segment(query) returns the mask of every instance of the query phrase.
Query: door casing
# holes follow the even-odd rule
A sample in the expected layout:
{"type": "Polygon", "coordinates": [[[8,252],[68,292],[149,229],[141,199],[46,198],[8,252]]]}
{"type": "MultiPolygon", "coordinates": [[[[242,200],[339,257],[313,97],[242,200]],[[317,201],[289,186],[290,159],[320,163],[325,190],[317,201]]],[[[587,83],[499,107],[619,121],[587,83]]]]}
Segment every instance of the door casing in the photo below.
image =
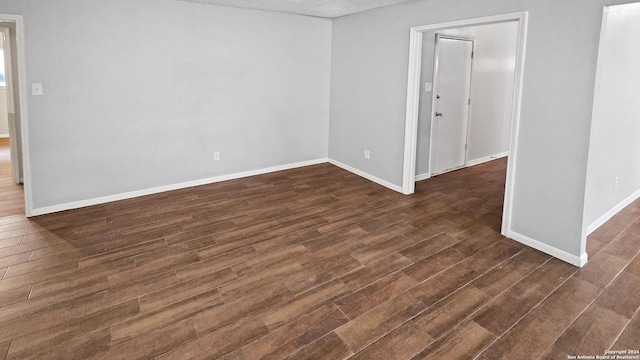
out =
{"type": "Polygon", "coordinates": [[[512,234],[511,225],[512,221],[515,177],[517,167],[518,143],[520,124],[524,73],[527,43],[528,17],[528,11],[461,20],[413,27],[410,28],[409,53],[405,131],[402,191],[403,194],[409,195],[415,193],[417,145],[421,80],[420,82],[423,33],[472,26],[509,22],[514,21],[518,23],[518,43],[512,113],[512,122],[507,172],[501,233],[508,237],[512,234]]]}
{"type": "Polygon", "coordinates": [[[4,53],[5,70],[6,80],[6,95],[9,130],[12,177],[13,181],[17,184],[23,183],[23,179],[20,175],[22,171],[22,164],[20,160],[21,156],[21,151],[17,135],[18,134],[16,121],[14,85],[13,78],[13,50],[11,44],[11,30],[7,27],[0,27],[0,32],[2,32],[4,41],[3,45],[4,53]]]}
{"type": "MultiPolygon", "coordinates": [[[[0,26],[4,23],[10,23],[15,24],[15,31],[16,47],[11,49],[13,52],[12,60],[16,59],[14,66],[17,72],[11,74],[18,77],[17,88],[13,88],[14,99],[13,104],[19,111],[20,117],[15,119],[13,126],[19,132],[18,136],[20,141],[17,150],[20,151],[22,161],[19,163],[22,167],[22,181],[24,185],[25,205],[25,215],[28,217],[32,216],[33,210],[32,176],[31,167],[31,159],[29,151],[29,141],[28,102],[27,84],[25,30],[24,23],[24,19],[22,15],[7,14],[0,14],[0,26]],[[18,101],[15,100],[15,95],[18,95],[18,101]]],[[[11,141],[15,144],[17,142],[11,141]]]]}

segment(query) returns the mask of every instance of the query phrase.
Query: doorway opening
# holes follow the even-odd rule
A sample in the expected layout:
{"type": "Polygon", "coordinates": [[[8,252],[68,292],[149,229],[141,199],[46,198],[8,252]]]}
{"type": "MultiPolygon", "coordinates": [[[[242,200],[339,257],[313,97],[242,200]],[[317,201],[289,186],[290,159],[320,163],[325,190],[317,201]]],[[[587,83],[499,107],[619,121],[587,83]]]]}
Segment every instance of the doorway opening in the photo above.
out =
{"type": "MultiPolygon", "coordinates": [[[[421,100],[430,84],[424,82],[422,77],[424,39],[428,39],[430,35],[436,40],[436,34],[468,39],[473,38],[469,36],[457,36],[447,33],[456,30],[463,34],[466,29],[487,25],[511,23],[517,30],[517,37],[513,62],[515,66],[510,92],[508,113],[509,127],[506,138],[507,150],[477,158],[469,155],[469,133],[464,125],[458,125],[459,133],[464,128],[464,135],[457,134],[458,139],[465,139],[465,148],[461,155],[457,154],[458,167],[478,164],[508,153],[501,233],[507,237],[510,229],[513,197],[513,189],[516,167],[516,159],[524,64],[528,12],[517,13],[415,27],[410,30],[410,42],[407,107],[403,177],[403,194],[414,194],[416,181],[427,179],[433,175],[449,170],[448,168],[440,169],[434,166],[431,152],[436,141],[429,141],[428,164],[426,173],[416,175],[418,157],[424,158],[424,151],[418,152],[418,137],[421,112],[428,111],[432,128],[444,115],[444,111],[440,111],[438,100],[443,99],[439,91],[437,80],[431,90],[431,102],[421,100]]],[[[473,87],[471,87],[468,104],[470,113],[473,113],[474,97],[473,87]]],[[[429,139],[438,132],[436,125],[429,133],[429,139]]],[[[457,116],[464,121],[464,115],[457,116]]],[[[434,72],[438,70],[434,63],[434,72]]],[[[458,154],[460,145],[458,140],[458,154]]],[[[421,150],[425,147],[420,145],[421,150]]],[[[472,68],[474,74],[476,69],[472,68]]],[[[504,93],[499,95],[505,97],[504,93]]]]}
{"type": "Polygon", "coordinates": [[[31,203],[30,173],[28,165],[29,158],[25,141],[28,129],[26,122],[27,115],[26,106],[25,65],[24,56],[25,52],[23,22],[22,16],[0,14],[0,218],[11,216],[25,217],[30,215],[31,203]]]}
{"type": "Polygon", "coordinates": [[[416,182],[445,172],[476,165],[508,156],[518,35],[518,22],[508,22],[423,33],[423,46],[421,80],[425,85],[420,97],[420,110],[418,130],[416,182]]]}
{"type": "MultiPolygon", "coordinates": [[[[433,113],[428,116],[430,120],[428,175],[432,176],[459,169],[466,166],[468,159],[469,121],[475,39],[456,37],[435,33],[435,42],[434,69],[432,83],[425,82],[425,93],[430,88],[428,84],[432,84],[432,91],[431,108],[433,113]]],[[[422,140],[418,138],[419,146],[422,140]]]]}

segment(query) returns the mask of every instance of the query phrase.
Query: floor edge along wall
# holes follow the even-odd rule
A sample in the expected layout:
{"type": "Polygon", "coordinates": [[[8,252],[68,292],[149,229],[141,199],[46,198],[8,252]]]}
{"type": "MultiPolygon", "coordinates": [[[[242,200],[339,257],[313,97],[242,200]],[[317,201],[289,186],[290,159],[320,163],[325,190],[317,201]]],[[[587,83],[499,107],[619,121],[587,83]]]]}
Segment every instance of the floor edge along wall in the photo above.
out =
{"type": "Polygon", "coordinates": [[[100,197],[33,209],[31,216],[36,216],[91,206],[153,194],[192,187],[254,176],[269,173],[320,164],[328,162],[328,158],[319,158],[321,159],[310,160],[254,170],[208,178],[150,188],[100,197]]]}

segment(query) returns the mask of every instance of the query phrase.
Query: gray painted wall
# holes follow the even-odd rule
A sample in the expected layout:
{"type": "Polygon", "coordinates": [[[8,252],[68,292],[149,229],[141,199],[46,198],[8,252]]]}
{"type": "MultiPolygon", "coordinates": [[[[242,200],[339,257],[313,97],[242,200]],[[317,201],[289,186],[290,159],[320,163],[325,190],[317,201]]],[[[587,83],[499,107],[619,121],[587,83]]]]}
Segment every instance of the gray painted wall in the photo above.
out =
{"type": "Polygon", "coordinates": [[[30,134],[35,208],[322,157],[329,151],[330,157],[395,184],[401,184],[405,116],[409,27],[529,10],[530,19],[514,199],[512,230],[578,256],[581,252],[585,186],[597,48],[603,5],[630,2],[622,0],[482,0],[445,0],[413,1],[335,20],[331,22],[315,18],[220,7],[169,0],[0,0],[0,12],[25,15],[27,34],[27,83],[43,82],[46,96],[29,98],[30,134]],[[370,148],[372,160],[364,161],[361,150],[370,148]],[[213,163],[212,152],[222,151],[222,161],[213,163]],[[327,150],[327,123],[330,135],[327,150]]]}
{"type": "MultiPolygon", "coordinates": [[[[469,162],[508,151],[510,138],[512,104],[517,48],[518,26],[517,22],[504,23],[440,31],[440,34],[475,39],[474,68],[472,82],[472,103],[469,124],[469,162]]],[[[433,72],[435,32],[430,32],[423,35],[420,110],[416,175],[428,174],[432,97],[432,92],[424,92],[424,82],[433,83],[433,72]]]]}
{"type": "Polygon", "coordinates": [[[323,19],[192,3],[172,0],[0,0],[0,13],[21,14],[25,17],[28,83],[43,83],[45,96],[29,96],[30,151],[32,162],[34,207],[38,208],[176,183],[326,157],[328,152],[329,86],[331,44],[331,22],[323,19]],[[221,151],[222,161],[213,162],[214,151],[221,151]]]}
{"type": "Polygon", "coordinates": [[[608,0],[519,0],[431,0],[409,2],[338,19],[333,24],[330,148],[330,157],[397,185],[401,184],[402,176],[409,39],[409,27],[529,10],[530,15],[517,164],[514,188],[512,230],[578,257],[582,254],[583,237],[582,232],[586,171],[597,52],[603,5],[628,2],[608,0]],[[361,157],[364,147],[371,149],[372,159],[367,161],[361,157]]]}
{"type": "Polygon", "coordinates": [[[640,189],[640,122],[640,67],[640,44],[637,40],[637,34],[640,34],[640,3],[610,8],[608,19],[601,46],[598,65],[598,81],[596,87],[594,114],[592,123],[585,197],[585,228],[590,225],[640,189]],[[619,182],[616,188],[616,176],[619,182]]]}
{"type": "Polygon", "coordinates": [[[430,144],[431,130],[432,101],[434,77],[435,47],[435,32],[423,33],[421,68],[421,90],[420,95],[417,145],[416,156],[416,176],[429,175],[430,144]],[[431,83],[432,91],[426,92],[424,88],[426,82],[431,83]]]}

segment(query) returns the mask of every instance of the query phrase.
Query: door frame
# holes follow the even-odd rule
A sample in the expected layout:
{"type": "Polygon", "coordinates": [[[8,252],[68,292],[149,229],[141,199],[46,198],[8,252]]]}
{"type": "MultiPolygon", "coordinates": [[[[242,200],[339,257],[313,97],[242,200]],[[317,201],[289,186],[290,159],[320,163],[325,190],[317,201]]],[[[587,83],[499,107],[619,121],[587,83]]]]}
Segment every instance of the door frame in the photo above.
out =
{"type": "MultiPolygon", "coordinates": [[[[472,51],[471,64],[471,69],[469,83],[469,99],[472,95],[473,72],[474,68],[474,59],[473,54],[475,50],[475,39],[446,35],[436,34],[434,55],[433,78],[432,106],[430,125],[430,131],[428,169],[428,175],[427,179],[435,175],[441,174],[446,172],[434,174],[432,170],[432,161],[434,154],[433,150],[435,111],[435,104],[437,97],[436,88],[438,84],[436,80],[438,75],[439,67],[440,39],[444,39],[471,42],[472,51]]],[[[467,166],[469,150],[468,145],[469,141],[469,126],[471,110],[471,104],[468,104],[467,111],[465,142],[467,146],[465,146],[465,156],[462,168],[467,166]]]]}
{"type": "Polygon", "coordinates": [[[410,36],[406,116],[402,192],[407,195],[415,193],[416,172],[417,140],[419,116],[420,82],[422,52],[422,39],[425,32],[439,31],[457,28],[517,21],[519,26],[518,33],[518,42],[512,112],[509,156],[508,161],[502,224],[501,231],[503,235],[507,234],[511,227],[518,146],[522,99],[523,79],[525,64],[528,23],[528,11],[434,24],[414,27],[410,27],[410,36]]]}
{"type": "MultiPolygon", "coordinates": [[[[0,22],[14,23],[16,30],[16,48],[11,49],[17,60],[17,74],[11,74],[18,77],[18,89],[13,88],[14,95],[19,93],[19,100],[16,105],[14,97],[14,106],[18,107],[20,111],[20,115],[19,119],[14,119],[15,123],[13,125],[15,129],[19,128],[20,134],[20,146],[19,150],[22,156],[22,164],[25,201],[25,215],[28,217],[32,216],[33,206],[31,160],[29,149],[29,128],[27,99],[28,95],[27,90],[26,52],[24,19],[22,15],[6,14],[0,14],[0,22]]],[[[15,141],[10,143],[16,143],[15,141]]]]}
{"type": "MultiPolygon", "coordinates": [[[[0,26],[0,32],[2,32],[4,41],[3,44],[5,71],[6,93],[7,110],[8,114],[14,114],[14,119],[9,116],[7,117],[9,128],[9,138],[15,139],[17,136],[17,132],[15,120],[15,98],[13,82],[13,50],[11,46],[11,32],[9,27],[0,26]]],[[[22,180],[20,176],[22,165],[19,161],[20,157],[19,152],[20,152],[15,141],[10,142],[10,156],[12,175],[13,181],[17,184],[22,183],[22,180]]]]}

